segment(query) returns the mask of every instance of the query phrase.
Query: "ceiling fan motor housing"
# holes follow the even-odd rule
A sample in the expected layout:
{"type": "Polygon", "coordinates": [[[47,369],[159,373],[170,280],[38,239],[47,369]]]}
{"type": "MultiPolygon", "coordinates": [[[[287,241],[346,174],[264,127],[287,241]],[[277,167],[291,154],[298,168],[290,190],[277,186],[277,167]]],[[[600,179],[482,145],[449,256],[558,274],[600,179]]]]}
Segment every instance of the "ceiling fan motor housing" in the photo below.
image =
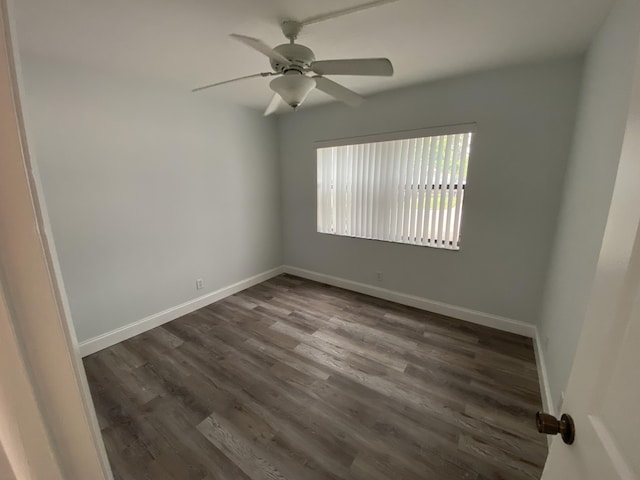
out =
{"type": "Polygon", "coordinates": [[[315,61],[315,56],[312,50],[305,46],[300,44],[289,43],[276,46],[274,50],[290,60],[290,65],[285,65],[272,58],[270,62],[272,67],[275,72],[285,72],[288,70],[297,70],[301,73],[306,69],[308,69],[312,62],[315,61]]]}

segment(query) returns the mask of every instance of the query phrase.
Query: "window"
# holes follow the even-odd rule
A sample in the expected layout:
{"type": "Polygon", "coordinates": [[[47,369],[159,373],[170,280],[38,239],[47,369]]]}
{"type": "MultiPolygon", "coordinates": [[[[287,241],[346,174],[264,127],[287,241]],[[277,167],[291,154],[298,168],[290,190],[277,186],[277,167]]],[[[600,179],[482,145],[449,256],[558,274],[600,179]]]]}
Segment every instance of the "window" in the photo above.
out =
{"type": "Polygon", "coordinates": [[[443,129],[435,129],[321,143],[317,144],[317,231],[323,233],[459,250],[463,201],[474,126],[467,125],[443,129]]]}

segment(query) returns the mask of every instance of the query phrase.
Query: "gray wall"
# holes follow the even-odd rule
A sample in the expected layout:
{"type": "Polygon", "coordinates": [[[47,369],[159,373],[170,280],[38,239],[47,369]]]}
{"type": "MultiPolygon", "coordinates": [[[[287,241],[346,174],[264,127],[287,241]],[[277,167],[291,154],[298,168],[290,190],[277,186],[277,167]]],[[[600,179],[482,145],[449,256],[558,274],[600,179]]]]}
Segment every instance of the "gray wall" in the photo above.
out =
{"type": "Polygon", "coordinates": [[[601,245],[618,165],[626,122],[640,32],[640,3],[634,0],[622,0],[617,3],[588,52],[575,136],[564,189],[563,205],[560,214],[540,323],[541,337],[548,344],[545,357],[554,407],[558,406],[569,376],[580,334],[601,245]]]}
{"type": "Polygon", "coordinates": [[[103,73],[24,56],[21,60],[26,88],[26,114],[34,157],[39,167],[47,206],[78,340],[83,341],[282,264],[276,120],[262,118],[260,113],[238,107],[214,105],[203,96],[131,78],[112,78],[103,73]],[[204,278],[205,289],[196,291],[195,278],[204,278]]]}
{"type": "Polygon", "coordinates": [[[335,104],[303,110],[280,118],[279,125],[281,159],[284,256],[286,264],[488,313],[532,323],[537,319],[560,200],[564,173],[572,139],[582,67],[581,59],[565,60],[507,68],[386,93],[369,98],[361,107],[354,109],[335,104]],[[316,233],[316,166],[314,141],[336,138],[476,121],[478,129],[470,162],[463,217],[461,250],[457,252],[316,233]],[[375,271],[383,271],[384,281],[378,284],[375,279],[375,271]]]}

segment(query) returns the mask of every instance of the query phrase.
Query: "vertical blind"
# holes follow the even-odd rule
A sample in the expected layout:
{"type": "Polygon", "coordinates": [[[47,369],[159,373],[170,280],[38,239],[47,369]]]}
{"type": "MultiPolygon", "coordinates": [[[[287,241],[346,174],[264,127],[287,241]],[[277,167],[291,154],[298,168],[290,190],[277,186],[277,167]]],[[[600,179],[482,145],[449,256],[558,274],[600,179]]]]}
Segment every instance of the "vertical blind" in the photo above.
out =
{"type": "Polygon", "coordinates": [[[317,149],[317,232],[459,250],[463,201],[472,136],[471,132],[331,147],[317,149]]]}

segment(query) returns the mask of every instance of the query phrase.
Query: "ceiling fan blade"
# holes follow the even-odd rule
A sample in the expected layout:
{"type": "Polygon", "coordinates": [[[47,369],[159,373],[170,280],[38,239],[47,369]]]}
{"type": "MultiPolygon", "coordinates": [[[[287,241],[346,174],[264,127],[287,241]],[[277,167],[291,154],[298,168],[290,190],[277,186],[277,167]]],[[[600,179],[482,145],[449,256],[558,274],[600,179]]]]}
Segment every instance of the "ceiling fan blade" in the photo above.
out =
{"type": "Polygon", "coordinates": [[[289,60],[281,54],[277,52],[260,40],[255,38],[237,34],[230,34],[231,37],[256,50],[281,64],[287,65],[291,64],[289,60]]]}
{"type": "Polygon", "coordinates": [[[242,80],[251,78],[272,76],[278,74],[271,72],[264,72],[262,73],[254,74],[236,78],[211,84],[210,84],[193,89],[192,92],[196,92],[202,90],[217,86],[242,80]]]}
{"type": "Polygon", "coordinates": [[[376,0],[367,3],[344,9],[310,17],[300,22],[303,25],[307,25],[316,23],[335,18],[368,9],[381,6],[386,4],[395,2],[399,0],[376,0]]]}
{"type": "Polygon", "coordinates": [[[319,76],[314,76],[316,83],[316,88],[350,106],[359,106],[365,99],[351,90],[329,79],[319,76]]]}
{"type": "Polygon", "coordinates": [[[360,75],[383,76],[389,76],[393,75],[393,67],[391,62],[386,58],[364,58],[362,59],[352,59],[332,60],[316,61],[311,64],[311,70],[315,73],[321,75],[360,75]]]}
{"type": "Polygon", "coordinates": [[[268,116],[276,112],[280,106],[282,102],[281,101],[281,97],[276,93],[275,92],[271,100],[264,113],[264,116],[268,116]]]}

